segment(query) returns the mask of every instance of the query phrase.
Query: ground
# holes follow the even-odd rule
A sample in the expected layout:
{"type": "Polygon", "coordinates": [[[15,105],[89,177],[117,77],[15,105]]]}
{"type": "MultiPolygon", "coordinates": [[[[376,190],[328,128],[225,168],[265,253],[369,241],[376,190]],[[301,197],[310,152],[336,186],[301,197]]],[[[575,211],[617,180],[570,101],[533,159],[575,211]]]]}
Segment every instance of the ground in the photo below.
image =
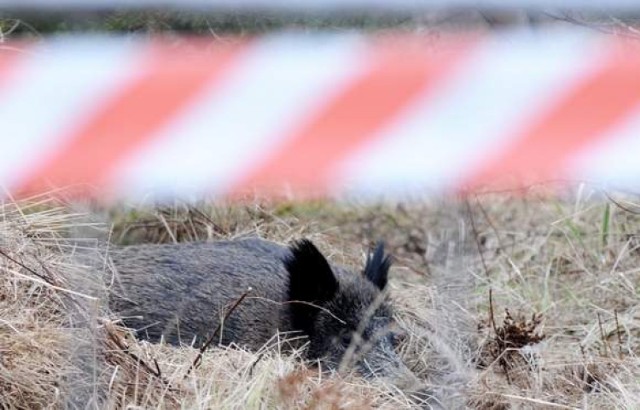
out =
{"type": "MultiPolygon", "coordinates": [[[[271,202],[254,200],[241,204],[177,204],[162,208],[113,206],[108,209],[112,244],[206,240],[254,235],[284,243],[296,238],[310,237],[333,262],[360,268],[367,249],[378,240],[385,240],[395,259],[390,282],[399,322],[409,335],[400,346],[406,364],[452,408],[634,408],[640,399],[639,316],[640,255],[638,237],[640,207],[629,197],[582,188],[559,196],[533,189],[523,194],[479,194],[456,199],[413,199],[401,202],[357,203],[326,200],[271,202]]],[[[104,307],[105,282],[95,280],[109,267],[107,259],[94,259],[96,248],[108,256],[108,245],[95,240],[79,240],[78,236],[100,237],[74,204],[60,204],[47,197],[34,201],[4,204],[0,210],[0,399],[7,408],[59,407],[95,401],[113,408],[130,406],[172,408],[412,408],[416,401],[389,385],[367,381],[353,375],[327,374],[292,355],[278,353],[277,344],[258,353],[229,348],[212,348],[200,355],[198,349],[155,345],[136,341],[104,307]]]]}

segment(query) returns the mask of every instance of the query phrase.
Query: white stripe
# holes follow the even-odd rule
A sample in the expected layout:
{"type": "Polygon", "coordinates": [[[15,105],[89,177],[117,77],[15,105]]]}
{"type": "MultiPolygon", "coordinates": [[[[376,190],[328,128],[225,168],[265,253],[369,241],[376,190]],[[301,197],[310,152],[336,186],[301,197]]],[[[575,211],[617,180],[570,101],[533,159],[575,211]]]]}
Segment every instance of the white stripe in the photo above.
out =
{"type": "Polygon", "coordinates": [[[208,193],[219,194],[230,188],[234,181],[259,161],[265,160],[288,133],[304,120],[354,76],[361,66],[359,49],[360,41],[352,37],[302,39],[286,36],[264,39],[245,55],[221,85],[212,84],[182,115],[175,118],[149,146],[130,156],[114,177],[114,183],[124,180],[126,191],[137,196],[165,197],[171,195],[183,197],[208,193]]]}
{"type": "Polygon", "coordinates": [[[358,192],[402,194],[426,188],[438,193],[453,188],[477,162],[508,144],[508,137],[513,138],[515,130],[525,127],[553,103],[552,99],[561,97],[563,91],[580,79],[593,64],[593,42],[583,34],[514,39],[493,38],[482,46],[467,60],[461,62],[456,69],[434,93],[428,93],[380,133],[377,141],[346,162],[336,178],[346,179],[348,187],[355,186],[358,192]]]}
{"type": "Polygon", "coordinates": [[[637,193],[640,189],[640,106],[638,106],[628,117],[605,134],[599,142],[587,148],[572,160],[568,168],[568,174],[579,179],[597,183],[609,188],[631,190],[637,193]]]}
{"type": "Polygon", "coordinates": [[[67,39],[53,42],[31,50],[34,55],[19,63],[18,74],[11,78],[16,80],[3,88],[0,103],[0,122],[2,129],[2,160],[0,164],[0,186],[11,188],[18,185],[27,174],[60,149],[74,128],[80,125],[94,110],[98,109],[103,98],[118,90],[118,85],[127,77],[132,75],[132,61],[135,55],[136,48],[107,40],[89,39],[71,41],[67,39]]]}

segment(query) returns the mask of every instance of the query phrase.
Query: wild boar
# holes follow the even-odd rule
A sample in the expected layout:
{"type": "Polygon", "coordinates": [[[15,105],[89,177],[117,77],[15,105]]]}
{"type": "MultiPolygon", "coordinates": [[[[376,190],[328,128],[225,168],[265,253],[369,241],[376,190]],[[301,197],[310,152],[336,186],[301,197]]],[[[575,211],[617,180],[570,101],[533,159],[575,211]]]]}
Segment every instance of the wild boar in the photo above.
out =
{"type": "Polygon", "coordinates": [[[395,350],[398,340],[392,307],[385,291],[391,260],[380,243],[368,256],[362,273],[355,273],[342,266],[330,264],[310,240],[300,240],[287,247],[263,239],[251,238],[216,242],[129,246],[113,250],[111,257],[117,272],[115,289],[110,301],[110,307],[141,338],[156,342],[161,340],[174,345],[194,343],[199,346],[220,326],[215,341],[223,345],[233,344],[255,350],[260,349],[279,332],[300,338],[291,342],[295,347],[308,342],[305,352],[308,359],[322,361],[327,367],[352,366],[363,376],[386,378],[401,388],[415,390],[419,384],[415,375],[405,366],[395,350]],[[252,289],[244,300],[225,318],[223,314],[248,288],[252,289]]]}

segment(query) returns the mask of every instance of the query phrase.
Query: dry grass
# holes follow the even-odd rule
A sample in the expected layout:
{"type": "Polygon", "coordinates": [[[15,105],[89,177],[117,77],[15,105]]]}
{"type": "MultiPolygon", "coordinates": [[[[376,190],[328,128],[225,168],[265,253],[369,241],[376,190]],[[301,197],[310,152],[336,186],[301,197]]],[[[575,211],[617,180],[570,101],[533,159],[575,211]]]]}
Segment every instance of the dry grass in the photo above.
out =
{"type": "MultiPolygon", "coordinates": [[[[205,240],[255,234],[284,243],[295,237],[310,236],[333,261],[360,267],[364,250],[379,238],[385,238],[396,258],[391,284],[400,324],[409,334],[401,347],[406,364],[447,403],[447,408],[635,408],[640,399],[640,314],[638,299],[640,276],[639,206],[626,202],[593,199],[584,189],[560,200],[531,191],[521,199],[489,194],[453,202],[421,201],[367,205],[314,201],[271,204],[263,202],[232,206],[202,204],[192,207],[179,204],[163,209],[110,209],[114,227],[111,241],[119,243],[205,240]]],[[[82,407],[92,403],[100,407],[179,408],[408,408],[416,404],[392,386],[371,383],[352,375],[329,374],[300,360],[299,354],[279,355],[277,340],[258,353],[234,348],[212,348],[204,353],[201,364],[189,371],[199,351],[138,342],[103,308],[108,276],[102,249],[94,242],[70,238],[85,219],[42,199],[39,203],[5,204],[0,209],[0,399],[5,408],[82,407]]]]}
{"type": "MultiPolygon", "coordinates": [[[[280,340],[276,339],[261,352],[248,352],[234,347],[209,349],[203,356],[200,363],[194,367],[199,350],[192,348],[176,348],[139,342],[106,311],[104,300],[110,277],[103,251],[92,240],[68,236],[88,228],[83,215],[73,215],[65,208],[55,206],[53,201],[42,200],[38,203],[4,204],[0,210],[0,269],[0,349],[2,353],[0,372],[0,399],[3,408],[88,407],[113,408],[293,408],[316,409],[361,408],[408,408],[411,400],[390,386],[369,383],[353,375],[330,374],[304,364],[299,353],[285,355],[279,353],[280,340]]],[[[281,240],[294,233],[283,226],[281,240]]],[[[170,228],[164,216],[159,216],[159,223],[170,228]]]]}

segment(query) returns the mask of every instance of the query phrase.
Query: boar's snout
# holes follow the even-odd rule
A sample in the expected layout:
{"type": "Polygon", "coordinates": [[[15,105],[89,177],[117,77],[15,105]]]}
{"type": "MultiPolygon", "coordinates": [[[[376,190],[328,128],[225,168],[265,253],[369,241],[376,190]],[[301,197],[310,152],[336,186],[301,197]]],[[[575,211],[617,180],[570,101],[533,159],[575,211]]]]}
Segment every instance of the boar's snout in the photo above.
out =
{"type": "Polygon", "coordinates": [[[395,344],[390,342],[391,338],[382,338],[375,343],[371,344],[360,351],[361,357],[356,363],[356,368],[361,375],[367,378],[376,379],[382,382],[391,384],[403,392],[408,397],[420,408],[427,409],[445,409],[435,393],[426,386],[404,363],[395,350],[395,344]]]}
{"type": "Polygon", "coordinates": [[[417,391],[422,387],[422,383],[417,377],[403,362],[396,352],[392,343],[385,339],[382,339],[368,348],[363,354],[361,359],[357,363],[356,367],[361,375],[367,378],[374,378],[383,380],[390,383],[404,391],[417,391]]]}
{"type": "Polygon", "coordinates": [[[446,407],[433,391],[423,386],[421,389],[415,391],[407,392],[407,396],[411,398],[415,405],[419,406],[419,408],[427,410],[443,410],[451,407],[446,407]]]}

